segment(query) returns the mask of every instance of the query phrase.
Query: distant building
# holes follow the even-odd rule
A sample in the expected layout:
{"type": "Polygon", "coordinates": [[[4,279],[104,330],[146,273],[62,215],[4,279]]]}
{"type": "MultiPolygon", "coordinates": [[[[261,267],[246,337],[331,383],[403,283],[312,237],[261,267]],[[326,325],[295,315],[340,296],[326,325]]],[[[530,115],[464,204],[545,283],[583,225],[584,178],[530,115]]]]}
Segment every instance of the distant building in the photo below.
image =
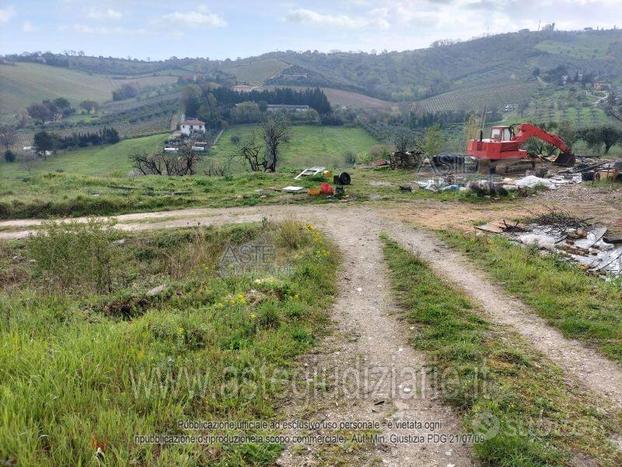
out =
{"type": "Polygon", "coordinates": [[[188,136],[195,132],[206,133],[205,123],[197,119],[188,119],[190,120],[185,120],[181,123],[180,128],[181,133],[188,136]]]}
{"type": "Polygon", "coordinates": [[[249,93],[251,92],[260,89],[256,86],[248,85],[236,85],[232,87],[232,90],[243,93],[249,93]]]}
{"type": "Polygon", "coordinates": [[[309,111],[310,107],[307,105],[293,105],[280,104],[276,105],[267,105],[267,112],[276,112],[280,111],[291,112],[302,112],[309,111]]]}
{"type": "Polygon", "coordinates": [[[593,89],[597,91],[600,91],[611,90],[611,85],[608,83],[598,81],[594,81],[596,82],[593,82],[593,89]]]}

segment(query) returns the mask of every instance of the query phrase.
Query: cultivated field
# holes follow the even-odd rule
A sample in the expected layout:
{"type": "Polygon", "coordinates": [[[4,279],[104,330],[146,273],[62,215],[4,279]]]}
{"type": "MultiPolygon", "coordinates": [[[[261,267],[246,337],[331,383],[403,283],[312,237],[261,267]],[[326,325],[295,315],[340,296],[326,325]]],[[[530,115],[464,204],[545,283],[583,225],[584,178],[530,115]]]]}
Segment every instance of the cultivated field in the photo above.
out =
{"type": "Polygon", "coordinates": [[[64,97],[70,100],[74,105],[86,99],[104,102],[112,99],[112,91],[127,83],[136,83],[142,86],[149,86],[176,82],[176,77],[168,76],[161,76],[124,79],[113,79],[107,76],[86,73],[58,67],[29,63],[19,63],[15,65],[0,65],[0,114],[10,114],[26,108],[30,104],[46,99],[54,99],[58,97],[64,97]]]}
{"type": "Polygon", "coordinates": [[[416,101],[415,105],[428,112],[439,112],[464,110],[468,111],[474,109],[480,113],[486,108],[501,108],[508,104],[518,104],[524,102],[529,102],[537,89],[535,82],[514,82],[510,80],[507,82],[501,82],[494,84],[490,83],[452,91],[427,98],[422,100],[416,101]]]}
{"type": "Polygon", "coordinates": [[[256,84],[260,84],[289,67],[289,65],[281,60],[269,58],[257,58],[253,59],[247,59],[240,63],[234,63],[230,65],[226,64],[222,66],[223,70],[234,75],[240,83],[256,84]]]}

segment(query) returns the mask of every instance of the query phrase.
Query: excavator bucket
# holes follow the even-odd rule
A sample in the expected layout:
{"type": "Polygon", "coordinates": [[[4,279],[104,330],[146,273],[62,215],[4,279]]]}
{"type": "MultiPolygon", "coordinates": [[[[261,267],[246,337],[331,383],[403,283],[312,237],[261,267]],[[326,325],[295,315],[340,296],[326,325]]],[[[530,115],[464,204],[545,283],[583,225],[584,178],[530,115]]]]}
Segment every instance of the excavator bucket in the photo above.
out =
{"type": "Polygon", "coordinates": [[[568,153],[562,153],[555,159],[554,164],[557,165],[564,167],[570,167],[574,166],[576,162],[576,158],[574,154],[568,153]]]}

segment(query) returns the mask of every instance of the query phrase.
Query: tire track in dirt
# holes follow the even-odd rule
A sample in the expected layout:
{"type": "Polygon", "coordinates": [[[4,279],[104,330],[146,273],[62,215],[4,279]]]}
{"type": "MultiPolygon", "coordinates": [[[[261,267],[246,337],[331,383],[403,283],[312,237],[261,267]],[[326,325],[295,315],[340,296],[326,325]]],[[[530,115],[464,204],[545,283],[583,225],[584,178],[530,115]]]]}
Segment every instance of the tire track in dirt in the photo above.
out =
{"type": "MultiPolygon", "coordinates": [[[[393,302],[380,239],[383,223],[370,209],[354,210],[316,213],[313,222],[329,234],[342,253],[344,262],[339,275],[339,293],[331,315],[336,323],[336,334],[316,357],[310,366],[315,373],[338,375],[336,383],[328,384],[329,391],[319,394],[319,399],[310,403],[318,407],[311,420],[345,421],[356,420],[438,422],[441,426],[436,429],[383,429],[386,442],[376,446],[369,452],[336,453],[350,464],[359,463],[366,464],[381,461],[384,465],[401,466],[457,466],[474,465],[469,447],[465,444],[428,442],[427,435],[437,433],[456,435],[462,434],[461,424],[455,413],[438,400],[427,370],[425,355],[410,346],[404,324],[396,316],[399,311],[393,302]],[[391,436],[423,436],[427,442],[420,443],[391,442],[391,436]]],[[[280,465],[292,466],[322,463],[330,465],[336,460],[328,458],[321,448],[314,446],[301,455],[289,448],[280,460],[280,465]]],[[[300,416],[300,408],[308,410],[310,402],[298,400],[293,403],[288,416],[296,418],[300,416]]],[[[309,222],[309,217],[294,213],[283,216],[309,222]]]]}
{"type": "Polygon", "coordinates": [[[465,257],[445,245],[433,234],[393,224],[386,227],[392,238],[424,260],[435,272],[461,288],[472,298],[479,302],[492,321],[509,326],[528,339],[533,347],[544,354],[585,387],[606,398],[618,408],[622,408],[622,370],[620,366],[577,340],[564,338],[561,332],[550,326],[529,307],[519,300],[511,296],[476,267],[471,265],[465,257]]]}

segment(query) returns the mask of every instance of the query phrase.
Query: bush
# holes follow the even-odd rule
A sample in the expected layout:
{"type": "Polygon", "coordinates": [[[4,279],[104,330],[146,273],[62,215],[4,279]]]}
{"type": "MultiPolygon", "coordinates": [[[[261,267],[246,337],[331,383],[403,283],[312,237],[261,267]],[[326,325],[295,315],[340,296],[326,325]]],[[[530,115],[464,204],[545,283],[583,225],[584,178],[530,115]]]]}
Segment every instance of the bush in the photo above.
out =
{"type": "Polygon", "coordinates": [[[16,155],[11,150],[7,150],[4,154],[4,158],[7,163],[12,163],[16,161],[16,155]]]}
{"type": "Polygon", "coordinates": [[[29,239],[27,243],[27,251],[29,256],[34,262],[33,269],[35,276],[39,276],[52,288],[64,291],[71,291],[88,290],[101,293],[112,291],[112,274],[114,255],[114,247],[113,240],[115,235],[111,223],[101,222],[91,218],[87,223],[73,222],[69,223],[55,222],[46,223],[40,231],[29,239]]]}
{"type": "Polygon", "coordinates": [[[277,226],[277,231],[276,240],[278,245],[286,248],[295,250],[303,247],[309,244],[311,240],[310,231],[298,222],[290,220],[281,222],[277,226]]]}

